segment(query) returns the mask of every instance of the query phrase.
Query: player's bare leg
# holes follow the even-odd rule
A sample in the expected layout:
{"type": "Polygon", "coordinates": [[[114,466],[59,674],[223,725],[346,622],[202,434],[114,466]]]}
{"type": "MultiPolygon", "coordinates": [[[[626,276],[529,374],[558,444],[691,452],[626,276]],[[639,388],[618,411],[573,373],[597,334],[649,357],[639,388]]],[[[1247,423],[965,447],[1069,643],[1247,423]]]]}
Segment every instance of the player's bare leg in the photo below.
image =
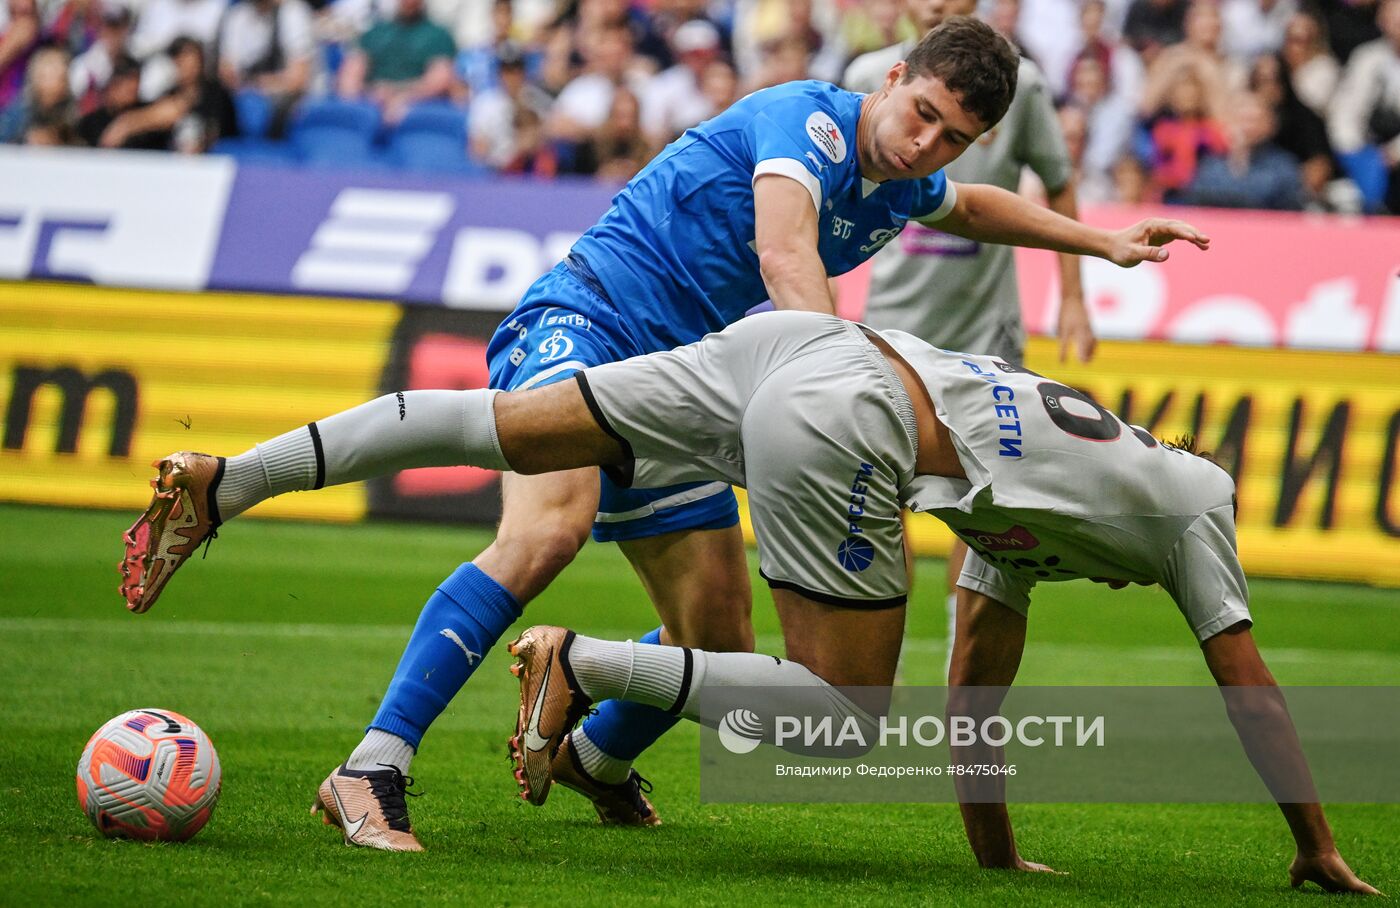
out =
{"type": "Polygon", "coordinates": [[[948,556],[946,569],[947,579],[945,606],[947,621],[944,674],[946,675],[951,668],[956,634],[958,607],[958,582],[969,548],[960,538],[954,537],[948,556]]]}
{"type": "Polygon", "coordinates": [[[772,593],[783,631],[788,659],[801,664],[830,684],[840,686],[890,686],[893,682],[904,631],[907,606],[870,610],[839,607],[820,603],[789,590],[773,589],[772,593]]]}
{"type": "Polygon", "coordinates": [[[663,640],[664,644],[725,652],[752,652],[754,643],[751,621],[752,593],[741,529],[737,525],[724,529],[686,531],[618,543],[641,580],[664,625],[663,640]]]}

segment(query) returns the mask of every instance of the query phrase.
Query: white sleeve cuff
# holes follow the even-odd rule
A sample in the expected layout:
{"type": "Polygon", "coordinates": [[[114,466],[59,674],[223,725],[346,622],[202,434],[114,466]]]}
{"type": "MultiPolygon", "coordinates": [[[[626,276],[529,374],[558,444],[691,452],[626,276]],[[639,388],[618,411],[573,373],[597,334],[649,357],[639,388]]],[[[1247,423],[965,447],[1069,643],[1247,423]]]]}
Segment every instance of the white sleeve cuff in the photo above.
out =
{"type": "Polygon", "coordinates": [[[820,181],[799,160],[788,158],[772,158],[758,162],[755,167],[751,183],[756,182],[759,177],[766,174],[774,174],[790,178],[798,182],[806,188],[812,199],[814,207],[820,214],[822,195],[820,181]]]}
{"type": "Polygon", "coordinates": [[[916,219],[919,223],[929,224],[940,220],[947,216],[955,207],[957,200],[956,184],[949,178],[946,182],[945,196],[939,207],[935,211],[916,219]]]}

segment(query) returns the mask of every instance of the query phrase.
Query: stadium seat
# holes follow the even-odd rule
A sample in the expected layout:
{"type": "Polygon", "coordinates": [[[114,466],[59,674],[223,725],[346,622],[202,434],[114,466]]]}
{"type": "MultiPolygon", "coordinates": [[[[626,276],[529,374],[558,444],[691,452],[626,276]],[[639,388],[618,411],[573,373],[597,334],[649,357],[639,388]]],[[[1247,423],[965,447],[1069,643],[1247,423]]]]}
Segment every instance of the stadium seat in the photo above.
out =
{"type": "Polygon", "coordinates": [[[302,161],[308,163],[344,164],[358,166],[378,164],[372,144],[380,122],[380,112],[372,104],[329,98],[321,98],[305,102],[296,113],[289,131],[290,141],[302,161]]]}
{"type": "Polygon", "coordinates": [[[389,137],[388,143],[391,160],[399,166],[410,170],[463,173],[475,173],[486,169],[467,158],[466,112],[460,108],[444,103],[419,104],[411,109],[389,137]]]}
{"type": "Polygon", "coordinates": [[[272,141],[264,138],[241,137],[237,138],[219,139],[210,150],[211,153],[229,156],[240,162],[290,165],[296,165],[298,161],[297,154],[289,143],[272,141]]]}
{"type": "Polygon", "coordinates": [[[1338,153],[1338,158],[1346,175],[1356,184],[1362,195],[1367,211],[1378,211],[1387,193],[1389,175],[1381,149],[1377,146],[1366,146],[1355,151],[1347,153],[1338,153]]]}
{"type": "Polygon", "coordinates": [[[235,94],[234,101],[240,133],[244,138],[261,139],[268,135],[274,113],[273,105],[266,96],[254,90],[246,89],[235,94]]]}

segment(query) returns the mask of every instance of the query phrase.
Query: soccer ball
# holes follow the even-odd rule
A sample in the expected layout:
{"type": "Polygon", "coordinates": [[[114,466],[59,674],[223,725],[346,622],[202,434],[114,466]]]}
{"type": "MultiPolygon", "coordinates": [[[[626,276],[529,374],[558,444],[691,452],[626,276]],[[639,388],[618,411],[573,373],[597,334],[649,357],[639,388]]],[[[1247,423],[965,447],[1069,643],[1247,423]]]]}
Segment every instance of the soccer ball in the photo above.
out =
{"type": "Polygon", "coordinates": [[[182,842],[194,836],[207,822],[220,795],[221,771],[217,753],[206,734],[186,717],[167,709],[141,709],[123,713],[104,724],[89,740],[77,765],[76,781],[79,804],[103,836],[182,842]]]}

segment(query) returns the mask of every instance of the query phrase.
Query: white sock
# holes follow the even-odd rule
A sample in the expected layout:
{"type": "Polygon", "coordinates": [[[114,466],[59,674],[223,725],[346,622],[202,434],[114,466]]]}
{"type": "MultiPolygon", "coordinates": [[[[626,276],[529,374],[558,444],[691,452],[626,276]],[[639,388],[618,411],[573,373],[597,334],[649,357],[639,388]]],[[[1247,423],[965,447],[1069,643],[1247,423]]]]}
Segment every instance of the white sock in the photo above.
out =
{"type": "Polygon", "coordinates": [[[315,448],[308,428],[302,427],[258,445],[248,451],[227,460],[224,473],[215,493],[221,520],[226,521],[237,516],[259,502],[282,493],[309,488],[314,482],[317,462],[315,448]]]}
{"type": "MultiPolygon", "coordinates": [[[[670,710],[680,701],[677,715],[715,728],[723,716],[710,714],[726,688],[741,688],[749,699],[743,704],[770,725],[778,715],[833,716],[839,728],[847,717],[854,717],[869,733],[866,740],[873,741],[876,721],[869,713],[800,664],[768,655],[748,653],[715,653],[670,646],[612,642],[576,635],[566,658],[583,692],[596,702],[614,697],[670,710]],[[713,702],[701,693],[707,689],[717,693],[713,702]]],[[[796,743],[784,749],[804,752],[796,743]]]]}
{"type": "Polygon", "coordinates": [[[467,391],[407,391],[385,396],[276,437],[228,460],[215,495],[222,520],[231,519],[259,502],[275,495],[368,479],[415,467],[468,465],[508,471],[496,432],[493,390],[482,389],[467,391]]]}
{"type": "Polygon", "coordinates": [[[686,679],[686,660],[693,660],[694,654],[682,648],[600,640],[576,634],[568,654],[569,664],[584,693],[596,702],[613,698],[623,699],[671,710],[682,695],[682,686],[686,679]]]}
{"type": "Polygon", "coordinates": [[[391,766],[396,768],[407,776],[416,750],[407,741],[397,736],[379,729],[371,728],[344,764],[347,769],[362,771],[379,771],[391,766]]]}
{"type": "Polygon", "coordinates": [[[597,747],[587,736],[584,730],[581,726],[570,734],[571,745],[586,773],[594,779],[605,784],[620,784],[628,778],[632,765],[631,761],[610,756],[597,747]]]}

